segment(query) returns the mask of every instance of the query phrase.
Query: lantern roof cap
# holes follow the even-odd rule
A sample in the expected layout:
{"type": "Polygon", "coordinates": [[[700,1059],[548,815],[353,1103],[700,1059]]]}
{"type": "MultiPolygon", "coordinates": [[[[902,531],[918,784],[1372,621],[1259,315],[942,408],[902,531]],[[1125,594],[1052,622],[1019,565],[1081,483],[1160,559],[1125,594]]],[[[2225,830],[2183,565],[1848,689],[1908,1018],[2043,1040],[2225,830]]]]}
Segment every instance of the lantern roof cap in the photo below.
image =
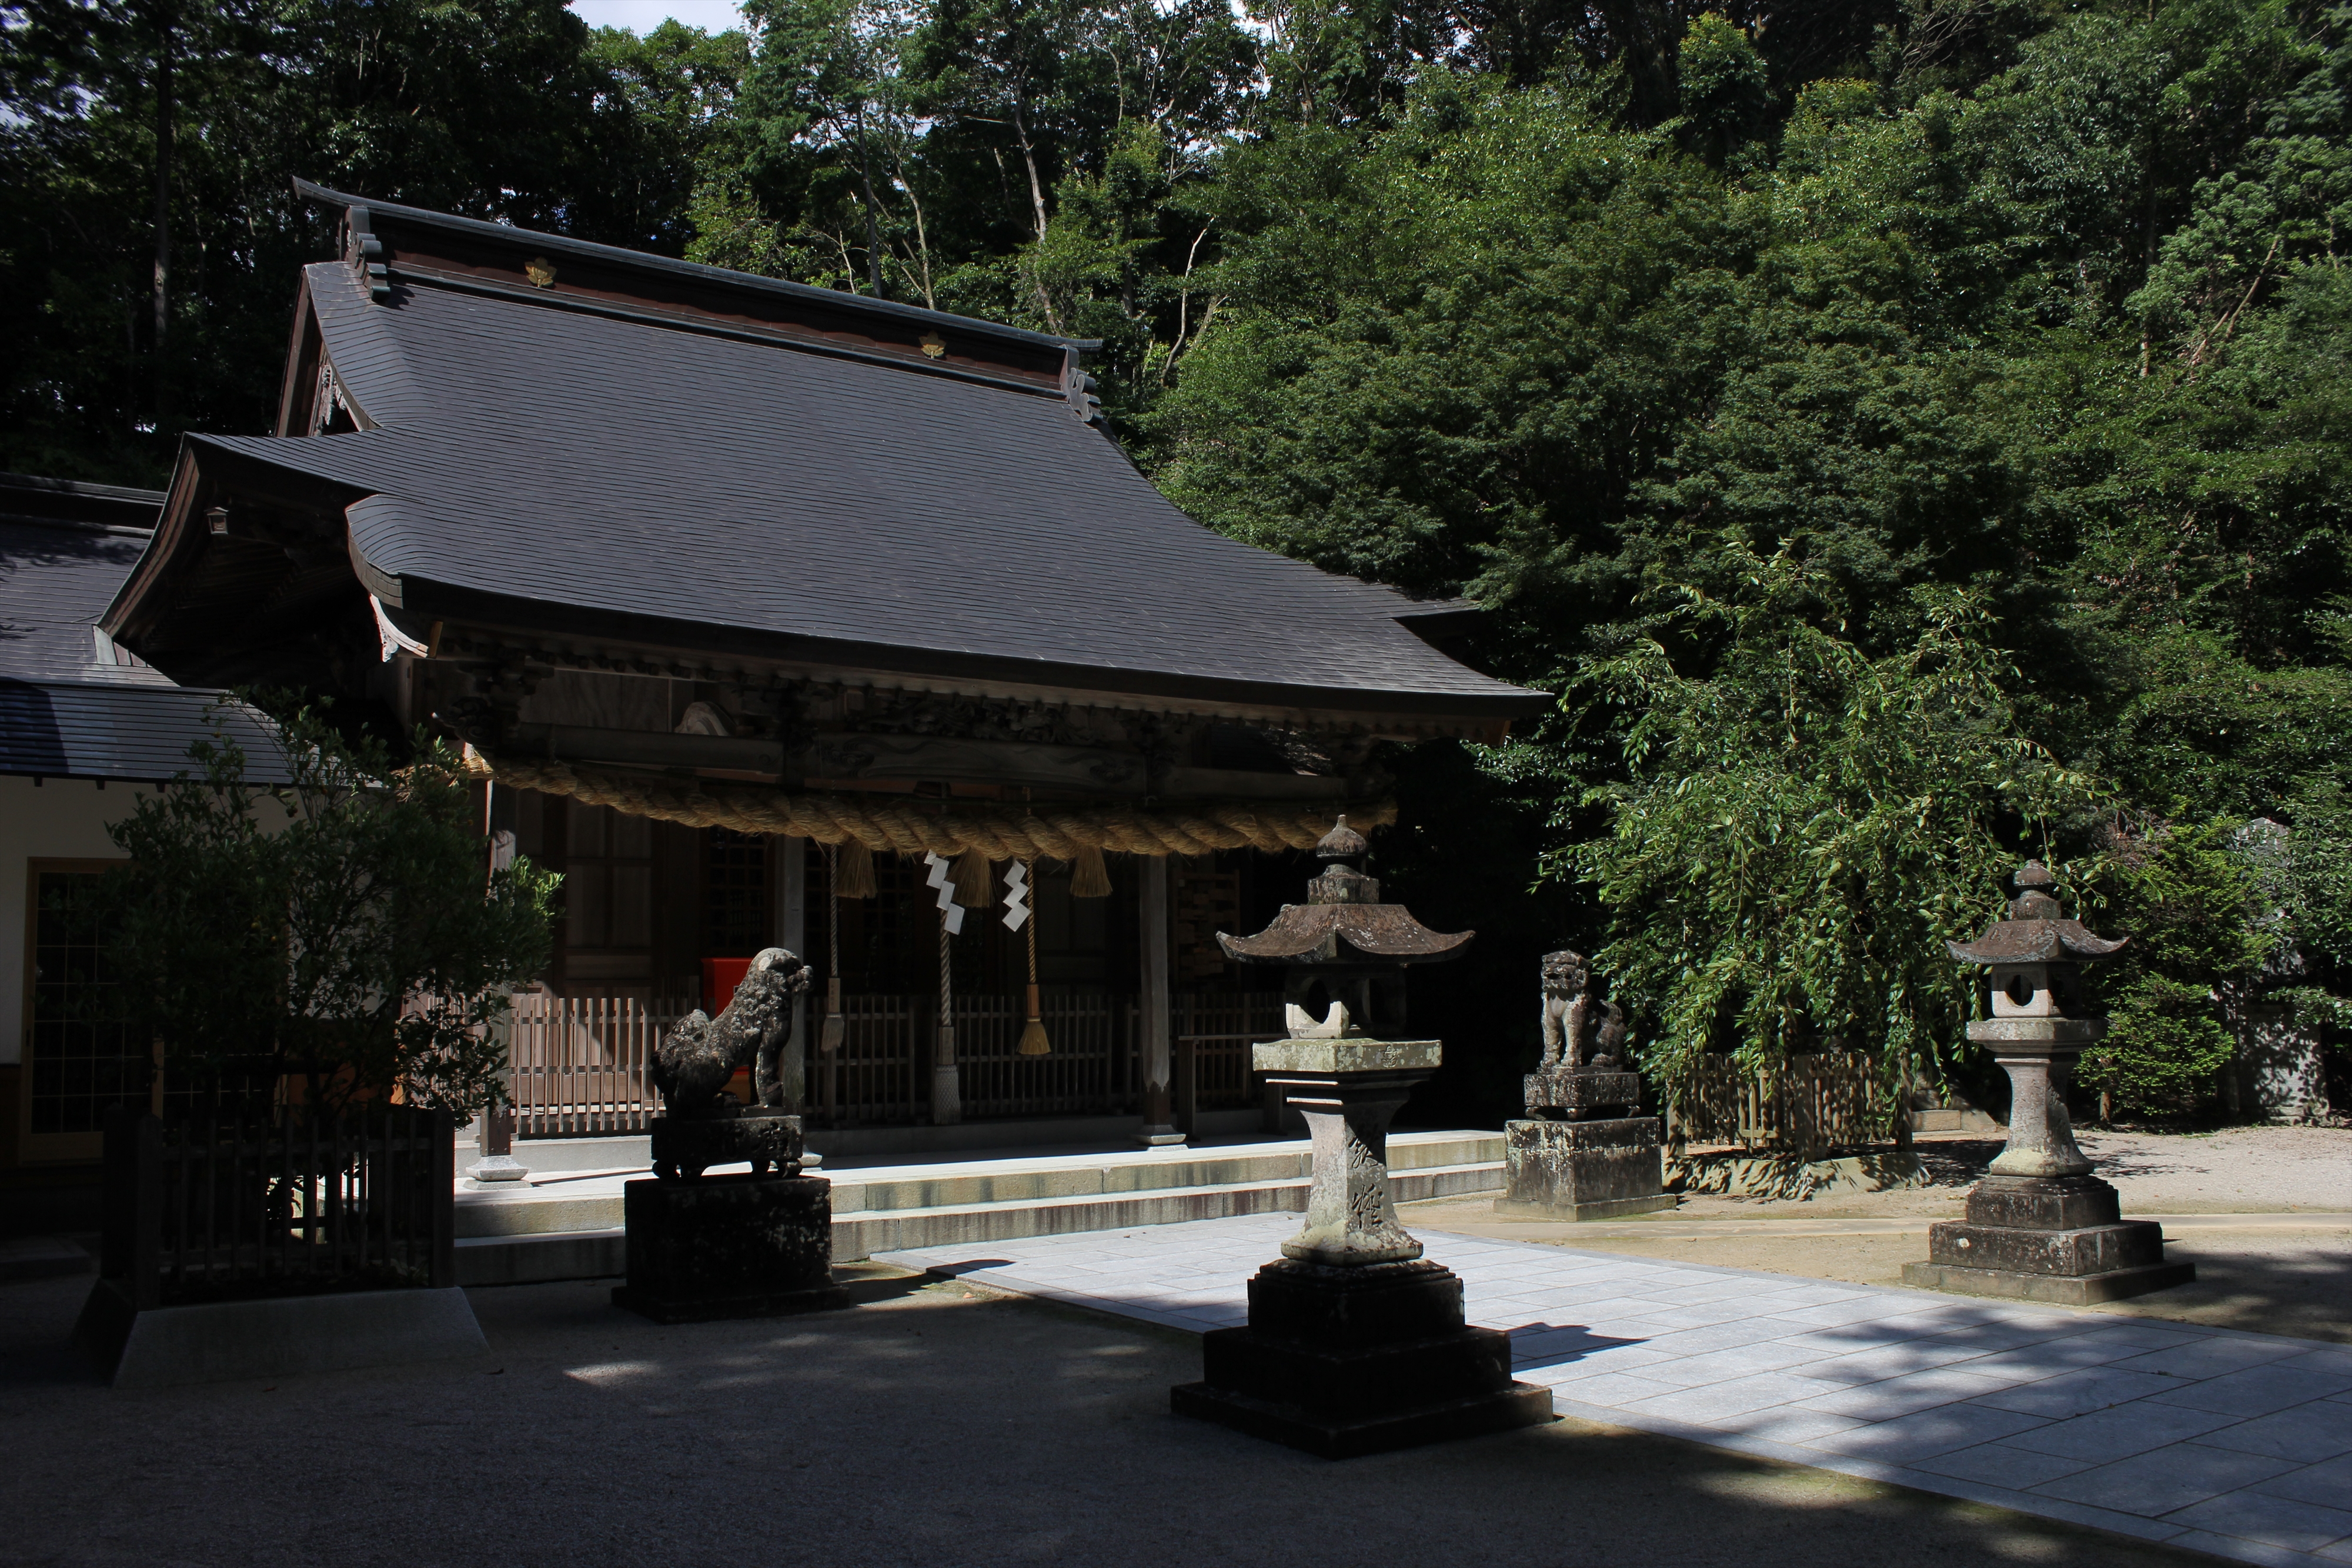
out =
{"type": "Polygon", "coordinates": [[[1369,843],[1361,834],[1349,827],[1345,813],[1337,817],[1334,827],[1316,844],[1314,852],[1318,858],[1325,861],[1340,860],[1359,860],[1369,852],[1369,843]]]}
{"type": "Polygon", "coordinates": [[[2127,945],[2128,937],[2104,939],[2065,915],[2058,900],[2045,890],[2056,886],[2056,878],[2039,861],[2028,860],[2013,876],[2019,895],[2009,904],[2004,918],[1992,924],[1973,943],[1946,943],[1951,957],[1963,964],[1999,965],[2092,961],[2110,957],[2127,945]]]}
{"type": "Polygon", "coordinates": [[[1344,814],[1314,849],[1326,868],[1308,882],[1307,904],[1286,904],[1264,931],[1244,937],[1218,933],[1217,939],[1225,955],[1234,961],[1318,966],[1385,966],[1438,961],[1458,956],[1475,933],[1440,933],[1424,926],[1402,904],[1381,902],[1381,883],[1351,863],[1365,857],[1370,846],[1362,835],[1348,826],[1344,814]]]}

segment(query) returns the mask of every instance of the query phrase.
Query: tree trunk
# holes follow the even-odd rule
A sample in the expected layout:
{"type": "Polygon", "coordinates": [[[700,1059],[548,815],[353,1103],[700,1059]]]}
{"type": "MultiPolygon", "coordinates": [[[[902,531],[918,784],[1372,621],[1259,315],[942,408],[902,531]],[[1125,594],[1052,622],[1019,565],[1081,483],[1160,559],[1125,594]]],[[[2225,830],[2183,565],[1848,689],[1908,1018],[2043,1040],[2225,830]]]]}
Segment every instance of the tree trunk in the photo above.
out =
{"type": "Polygon", "coordinates": [[[1046,235],[1048,218],[1033,143],[1021,110],[1016,104],[1011,115],[1023,155],[1032,200],[1034,235],[1041,245],[1046,235]]]}
{"type": "Polygon", "coordinates": [[[168,0],[158,0],[155,15],[157,31],[155,135],[154,258],[152,271],[152,347],[155,367],[155,411],[159,431],[164,426],[170,413],[169,382],[165,356],[169,319],[170,187],[173,130],[173,19],[168,0]]]}
{"type": "Polygon", "coordinates": [[[867,261],[870,286],[875,296],[881,298],[884,293],[879,264],[878,227],[876,215],[876,196],[871,176],[865,105],[861,100],[856,116],[856,135],[860,177],[864,196],[866,225],[867,235],[867,261]]]}

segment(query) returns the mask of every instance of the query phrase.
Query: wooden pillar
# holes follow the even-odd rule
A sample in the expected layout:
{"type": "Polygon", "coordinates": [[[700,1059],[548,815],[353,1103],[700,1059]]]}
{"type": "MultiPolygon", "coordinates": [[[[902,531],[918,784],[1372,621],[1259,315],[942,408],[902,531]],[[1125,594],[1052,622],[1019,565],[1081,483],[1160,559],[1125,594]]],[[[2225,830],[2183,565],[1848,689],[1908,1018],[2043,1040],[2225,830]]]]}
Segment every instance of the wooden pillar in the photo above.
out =
{"type": "MultiPolygon", "coordinates": [[[[772,923],[775,943],[806,960],[807,840],[782,834],[772,841],[777,873],[771,881],[774,904],[772,923]]],[[[805,994],[794,999],[790,1036],[780,1071],[787,1104],[796,1111],[805,1106],[808,1050],[807,1027],[808,1002],[805,994]]]]}
{"type": "Polygon", "coordinates": [[[1141,1142],[1147,1145],[1181,1145],[1186,1138],[1172,1124],[1172,1011],[1171,929],[1171,875],[1167,856],[1143,856],[1139,895],[1141,979],[1140,1015],[1142,1069],[1144,1082],[1141,1142]]]}

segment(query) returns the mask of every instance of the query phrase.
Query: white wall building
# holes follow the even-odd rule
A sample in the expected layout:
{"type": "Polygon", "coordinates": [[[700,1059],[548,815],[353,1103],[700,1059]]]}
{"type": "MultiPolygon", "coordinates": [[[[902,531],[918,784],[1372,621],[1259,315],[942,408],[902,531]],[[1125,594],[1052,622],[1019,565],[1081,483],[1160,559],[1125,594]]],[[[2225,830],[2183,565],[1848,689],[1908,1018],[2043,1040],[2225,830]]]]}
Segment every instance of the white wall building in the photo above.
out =
{"type": "MultiPolygon", "coordinates": [[[[211,732],[215,693],[182,688],[111,643],[95,623],[142,552],[164,497],[161,493],[0,475],[0,1166],[95,1160],[105,1107],[125,1098],[146,1100],[152,1075],[149,1049],[103,1020],[105,976],[92,924],[78,905],[93,879],[123,860],[106,831],[157,783],[190,768],[189,743],[211,732]]],[[[257,756],[254,719],[241,709],[232,715],[233,733],[257,756]]]]}

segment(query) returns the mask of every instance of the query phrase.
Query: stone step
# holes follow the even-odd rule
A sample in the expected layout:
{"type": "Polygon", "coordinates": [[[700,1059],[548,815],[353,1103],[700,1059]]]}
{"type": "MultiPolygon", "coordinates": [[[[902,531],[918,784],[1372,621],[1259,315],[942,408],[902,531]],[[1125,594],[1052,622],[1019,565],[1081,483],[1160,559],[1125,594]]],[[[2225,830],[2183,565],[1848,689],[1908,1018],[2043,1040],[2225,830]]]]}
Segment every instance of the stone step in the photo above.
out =
{"type": "MultiPolygon", "coordinates": [[[[835,1217],[876,1211],[931,1210],[967,1206],[1044,1201],[1307,1179],[1312,1158],[1305,1140],[1285,1140],[1218,1148],[1100,1152],[910,1166],[899,1165],[823,1169],[832,1182],[835,1217]]],[[[460,1239],[594,1230],[622,1224],[622,1185],[640,1169],[530,1182],[513,1190],[464,1189],[457,1195],[456,1234],[460,1239]]],[[[1502,1134],[1484,1132],[1415,1132],[1392,1136],[1387,1152],[1393,1173],[1501,1163],[1502,1134]]]]}
{"type": "MultiPolygon", "coordinates": [[[[1304,1174],[1267,1180],[1103,1193],[1013,1202],[955,1204],[917,1208],[836,1212],[834,1226],[835,1260],[853,1260],[878,1252],[929,1246],[974,1243],[1044,1235],[1111,1229],[1262,1213],[1305,1211],[1310,1181],[1304,1174]]],[[[1391,1197],[1403,1202],[1501,1190],[1503,1166],[1496,1162],[1391,1172],[1391,1197]]]]}
{"type": "MultiPolygon", "coordinates": [[[[913,1165],[931,1159],[971,1159],[989,1149],[1006,1156],[1024,1149],[1081,1146],[1123,1147],[1133,1145],[1142,1126],[1136,1116],[1064,1116],[1034,1119],[975,1122],[946,1126],[817,1129],[807,1134],[807,1146],[834,1162],[913,1165]]],[[[536,1175],[645,1168],[650,1164],[650,1137],[643,1132],[520,1138],[512,1155],[536,1175]]],[[[1259,1129],[1261,1113],[1254,1110],[1200,1113],[1194,1124],[1197,1138],[1208,1140],[1250,1136],[1259,1129]]],[[[478,1129],[469,1127],[459,1135],[457,1164],[461,1169],[476,1162],[478,1129]]]]}
{"type": "MultiPolygon", "coordinates": [[[[1240,1162],[1291,1160],[1290,1168],[1242,1180],[1199,1181],[1200,1167],[1227,1166],[1227,1160],[1160,1160],[1160,1183],[1107,1186],[1084,1182],[1087,1169],[1123,1171],[1122,1162],[1070,1166],[1067,1173],[1087,1190],[1057,1193],[1036,1190],[1055,1184],[1013,1184],[1027,1196],[934,1204],[891,1202],[835,1211],[834,1260],[845,1262],[898,1249],[972,1243],[1273,1212],[1303,1212],[1309,1185],[1302,1146],[1248,1157],[1240,1162]]],[[[461,1235],[456,1244],[459,1283],[478,1285],[615,1276],[625,1270],[618,1179],[599,1178],[612,1192],[530,1200],[503,1195],[464,1194],[479,1201],[460,1205],[461,1235]]],[[[1422,1141],[1391,1152],[1405,1155],[1391,1170],[1391,1191],[1400,1203],[1499,1191],[1505,1182],[1497,1134],[1405,1134],[1422,1141]],[[1446,1164],[1426,1163],[1434,1153],[1484,1153],[1491,1144],[1496,1157],[1446,1164]]],[[[909,1191],[942,1190],[940,1178],[925,1176],[909,1183],[909,1191]]],[[[969,1190],[949,1180],[950,1190],[969,1190]]]]}

